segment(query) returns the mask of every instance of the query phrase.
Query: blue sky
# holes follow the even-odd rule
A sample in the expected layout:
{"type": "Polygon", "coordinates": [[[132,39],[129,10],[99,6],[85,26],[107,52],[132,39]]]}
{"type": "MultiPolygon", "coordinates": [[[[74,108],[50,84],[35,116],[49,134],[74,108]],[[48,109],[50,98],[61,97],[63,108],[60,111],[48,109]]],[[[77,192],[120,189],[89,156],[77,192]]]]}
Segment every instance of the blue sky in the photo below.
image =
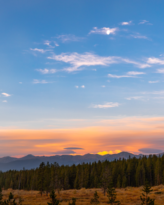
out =
{"type": "Polygon", "coordinates": [[[0,120],[1,128],[36,129],[48,129],[90,126],[96,126],[95,120],[106,119],[112,119],[128,117],[162,117],[164,114],[163,106],[164,96],[164,46],[163,1],[142,1],[118,0],[114,1],[104,0],[102,1],[94,0],[68,0],[55,1],[53,0],[38,0],[28,1],[11,0],[1,2],[0,11],[0,69],[1,73],[0,78],[0,120]]]}

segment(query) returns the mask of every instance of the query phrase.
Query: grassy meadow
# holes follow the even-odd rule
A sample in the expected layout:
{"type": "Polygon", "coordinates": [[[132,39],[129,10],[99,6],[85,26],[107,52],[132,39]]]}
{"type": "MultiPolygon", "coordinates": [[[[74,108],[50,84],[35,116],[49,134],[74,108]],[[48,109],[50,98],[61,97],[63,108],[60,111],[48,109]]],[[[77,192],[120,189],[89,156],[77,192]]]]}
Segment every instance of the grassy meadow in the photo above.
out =
{"type": "MultiPolygon", "coordinates": [[[[68,203],[73,197],[77,199],[76,204],[79,205],[89,205],[90,203],[91,198],[93,198],[94,193],[96,190],[99,196],[100,205],[103,205],[108,204],[108,200],[107,196],[104,196],[102,190],[100,189],[87,189],[83,188],[79,190],[66,190],[60,191],[59,195],[56,191],[57,199],[61,200],[60,204],[63,205],[68,205],[68,203]]],[[[16,198],[16,202],[19,202],[19,198],[21,197],[23,201],[22,204],[25,205],[47,205],[47,202],[51,201],[49,195],[44,194],[41,196],[38,191],[34,191],[16,190],[9,189],[7,190],[3,190],[3,198],[6,199],[11,191],[14,195],[15,200],[16,198]]],[[[140,196],[142,192],[142,187],[136,188],[131,187],[127,187],[127,188],[116,189],[117,195],[117,200],[119,200],[120,201],[122,205],[141,205],[140,196]]],[[[150,195],[152,197],[151,198],[155,199],[155,205],[160,205],[164,204],[164,185],[160,185],[158,186],[152,187],[153,191],[150,195]]]]}

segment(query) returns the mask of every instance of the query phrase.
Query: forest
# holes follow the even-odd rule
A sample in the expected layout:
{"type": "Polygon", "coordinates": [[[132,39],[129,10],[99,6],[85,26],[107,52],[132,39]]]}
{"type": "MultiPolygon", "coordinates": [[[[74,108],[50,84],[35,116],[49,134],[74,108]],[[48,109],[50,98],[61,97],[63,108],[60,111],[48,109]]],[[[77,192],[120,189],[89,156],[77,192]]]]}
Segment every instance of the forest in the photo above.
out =
{"type": "Polygon", "coordinates": [[[13,189],[34,190],[39,190],[41,194],[44,192],[48,194],[53,188],[58,191],[63,190],[73,189],[90,188],[103,188],[104,195],[108,187],[109,183],[112,183],[115,188],[124,188],[128,186],[137,187],[143,185],[148,181],[151,186],[155,186],[164,183],[164,156],[158,157],[155,155],[150,155],[137,159],[138,158],[121,159],[110,162],[108,161],[90,163],[86,163],[76,165],[68,166],[60,166],[56,163],[50,164],[47,161],[47,164],[41,163],[39,167],[35,169],[29,170],[24,169],[20,171],[12,170],[5,172],[0,172],[0,185],[4,190],[9,188],[13,189]]]}

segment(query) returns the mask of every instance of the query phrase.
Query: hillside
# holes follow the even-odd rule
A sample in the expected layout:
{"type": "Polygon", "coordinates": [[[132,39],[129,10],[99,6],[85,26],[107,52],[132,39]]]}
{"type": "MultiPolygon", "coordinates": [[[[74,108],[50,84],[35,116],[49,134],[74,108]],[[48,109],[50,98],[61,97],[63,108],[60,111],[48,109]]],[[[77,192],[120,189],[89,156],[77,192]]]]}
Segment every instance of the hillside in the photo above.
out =
{"type": "Polygon", "coordinates": [[[105,155],[103,156],[96,154],[77,155],[73,156],[71,155],[63,155],[59,156],[59,155],[52,156],[46,157],[48,156],[38,156],[28,155],[24,157],[20,158],[6,157],[0,158],[0,170],[4,172],[4,171],[11,170],[22,170],[23,168],[26,169],[31,169],[39,167],[39,166],[41,162],[48,163],[46,162],[52,163],[56,162],[60,165],[71,165],[75,164],[75,165],[83,163],[90,163],[95,162],[109,160],[107,161],[112,161],[116,159],[128,159],[130,155],[131,158],[134,157],[138,158],[143,155],[134,155],[130,153],[126,152],[121,152],[121,153],[109,155],[105,155]]]}

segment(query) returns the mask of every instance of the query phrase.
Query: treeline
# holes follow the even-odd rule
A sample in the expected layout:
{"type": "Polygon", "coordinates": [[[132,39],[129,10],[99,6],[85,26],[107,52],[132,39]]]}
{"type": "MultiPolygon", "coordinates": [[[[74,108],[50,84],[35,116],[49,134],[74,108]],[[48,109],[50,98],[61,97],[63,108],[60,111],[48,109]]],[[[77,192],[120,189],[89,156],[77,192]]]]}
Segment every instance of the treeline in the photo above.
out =
{"type": "Polygon", "coordinates": [[[24,170],[18,171],[12,170],[5,172],[0,172],[0,186],[5,189],[11,188],[13,189],[36,190],[44,191],[47,193],[54,189],[59,191],[62,189],[66,190],[67,189],[93,188],[98,188],[102,187],[105,193],[110,182],[112,182],[114,186],[119,188],[129,186],[137,187],[145,184],[147,180],[151,186],[158,185],[164,183],[164,156],[160,157],[150,155],[149,157],[144,156],[144,157],[138,159],[134,158],[116,160],[111,162],[108,161],[82,164],[69,166],[60,166],[56,163],[52,164],[46,163],[48,164],[41,163],[39,168],[30,170],[24,170]]]}

